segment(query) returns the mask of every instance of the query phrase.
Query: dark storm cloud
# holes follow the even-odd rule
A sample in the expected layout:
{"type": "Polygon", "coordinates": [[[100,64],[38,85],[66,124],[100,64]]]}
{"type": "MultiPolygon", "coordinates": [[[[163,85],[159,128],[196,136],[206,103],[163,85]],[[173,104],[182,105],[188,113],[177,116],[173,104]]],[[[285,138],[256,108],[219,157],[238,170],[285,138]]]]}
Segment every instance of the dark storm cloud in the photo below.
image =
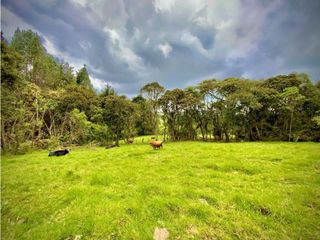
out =
{"type": "Polygon", "coordinates": [[[107,83],[116,88],[117,92],[133,95],[147,82],[156,80],[167,88],[184,87],[208,78],[223,78],[233,76],[239,77],[262,78],[278,74],[284,74],[294,71],[303,71],[309,74],[314,81],[320,79],[320,31],[318,27],[320,5],[320,1],[287,1],[283,0],[267,1],[231,0],[227,1],[193,0],[130,0],[107,1],[71,0],[67,1],[55,0],[3,0],[2,5],[2,27],[5,35],[10,38],[15,27],[31,28],[40,34],[49,53],[63,59],[78,68],[86,64],[94,85],[97,89],[101,89],[107,83]]]}
{"type": "Polygon", "coordinates": [[[253,76],[260,78],[281,73],[286,73],[294,71],[300,71],[308,73],[314,81],[320,79],[320,42],[318,41],[320,34],[320,30],[317,26],[320,20],[319,14],[320,6],[320,1],[309,1],[308,3],[300,1],[290,1],[288,4],[284,5],[280,10],[269,15],[264,28],[264,33],[263,37],[259,43],[259,50],[246,61],[244,67],[251,70],[253,76]]]}

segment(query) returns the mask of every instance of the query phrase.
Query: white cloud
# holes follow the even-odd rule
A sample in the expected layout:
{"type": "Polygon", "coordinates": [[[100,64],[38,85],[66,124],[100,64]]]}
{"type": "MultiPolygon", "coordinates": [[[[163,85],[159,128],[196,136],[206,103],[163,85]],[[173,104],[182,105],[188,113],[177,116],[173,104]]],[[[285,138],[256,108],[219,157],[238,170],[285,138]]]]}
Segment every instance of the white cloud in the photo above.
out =
{"type": "Polygon", "coordinates": [[[111,41],[115,46],[115,44],[119,44],[120,40],[120,37],[118,33],[116,32],[118,31],[112,30],[114,29],[105,28],[105,33],[106,31],[109,35],[111,41]]]}
{"type": "Polygon", "coordinates": [[[162,12],[169,11],[173,8],[175,4],[175,0],[154,0],[154,2],[153,2],[155,10],[157,13],[162,12]]]}
{"type": "Polygon", "coordinates": [[[99,24],[106,25],[106,24],[111,28],[118,28],[125,27],[125,24],[128,19],[128,17],[125,4],[123,0],[93,0],[95,1],[89,0],[70,0],[75,3],[75,6],[82,7],[87,18],[91,23],[99,29],[102,26],[99,24]]]}
{"type": "MultiPolygon", "coordinates": [[[[77,71],[83,67],[83,61],[80,60],[70,56],[68,53],[60,51],[52,42],[48,37],[43,36],[44,40],[45,40],[43,44],[49,54],[50,54],[65,61],[66,61],[74,67],[76,71],[77,71]]],[[[89,77],[93,86],[97,91],[102,91],[106,86],[107,84],[108,83],[100,79],[96,78],[89,74],[89,77]]],[[[82,44],[86,47],[91,47],[90,43],[87,42],[82,44]]]]}
{"type": "Polygon", "coordinates": [[[84,51],[85,49],[85,51],[91,48],[92,46],[92,44],[90,42],[86,41],[80,41],[79,44],[84,51]]]}
{"type": "Polygon", "coordinates": [[[195,49],[201,54],[205,56],[209,57],[209,52],[205,49],[203,47],[201,41],[197,37],[193,35],[189,32],[188,31],[184,31],[181,36],[181,39],[182,43],[190,47],[191,48],[195,49]]]}
{"type": "Polygon", "coordinates": [[[279,72],[289,68],[298,70],[310,64],[309,71],[314,76],[320,75],[317,66],[318,58],[315,54],[319,48],[319,32],[314,26],[319,17],[315,11],[319,5],[313,2],[307,5],[300,3],[290,3],[286,0],[255,1],[251,0],[105,0],[72,0],[57,4],[55,0],[49,0],[49,7],[40,0],[28,0],[21,3],[17,1],[5,1],[2,10],[2,29],[7,37],[12,35],[17,26],[25,29],[30,28],[47,37],[44,44],[48,52],[57,57],[62,58],[79,69],[86,63],[95,88],[100,88],[104,86],[102,82],[107,81],[123,93],[136,93],[141,85],[155,79],[167,87],[178,87],[189,81],[199,81],[207,76],[221,78],[232,76],[265,76],[279,72]],[[296,49],[301,49],[299,58],[293,58],[296,49]],[[23,14],[22,7],[29,13],[23,14]],[[283,63],[276,60],[283,59],[283,63]],[[289,43],[286,38],[292,39],[289,43]],[[281,33],[285,32],[286,37],[281,33]],[[82,16],[77,18],[72,16],[82,16]]]}
{"type": "Polygon", "coordinates": [[[38,32],[35,28],[26,23],[19,17],[11,11],[5,7],[1,6],[1,31],[2,31],[6,34],[5,37],[9,40],[13,37],[14,33],[18,26],[21,29],[31,29],[38,32]]]}
{"type": "Polygon", "coordinates": [[[110,86],[113,88],[118,90],[118,91],[122,89],[122,85],[116,82],[109,82],[102,80],[98,78],[96,78],[90,75],[89,77],[94,88],[99,92],[100,92],[105,89],[105,87],[109,85],[110,86]]]}
{"type": "Polygon", "coordinates": [[[267,14],[271,11],[275,9],[276,4],[272,3],[268,4],[268,7],[263,6],[260,2],[248,1],[245,5],[239,0],[183,0],[168,1],[156,0],[153,2],[156,13],[163,12],[171,13],[166,16],[172,24],[173,30],[165,32],[160,32],[157,37],[161,37],[164,40],[171,41],[176,38],[177,33],[181,32],[180,28],[181,24],[185,29],[181,34],[179,40],[185,45],[196,50],[200,54],[209,58],[218,60],[243,58],[257,49],[257,45],[262,36],[261,30],[266,22],[267,14]],[[207,33],[212,33],[212,39],[214,39],[211,49],[204,48],[203,40],[192,31],[192,24],[194,24],[207,33]]]}
{"type": "Polygon", "coordinates": [[[141,37],[141,32],[137,27],[136,29],[135,27],[134,32],[132,36],[132,39],[136,41],[140,39],[141,37]]]}
{"type": "Polygon", "coordinates": [[[84,7],[89,3],[85,0],[70,0],[76,4],[80,5],[80,6],[84,7]]]}
{"type": "Polygon", "coordinates": [[[82,69],[84,62],[71,56],[66,52],[63,52],[56,48],[52,41],[47,37],[46,36],[42,36],[44,39],[43,45],[49,54],[53,55],[53,56],[63,60],[67,62],[72,66],[74,66],[76,70],[82,69]]]}
{"type": "Polygon", "coordinates": [[[241,76],[241,78],[250,79],[254,78],[253,77],[251,73],[249,72],[244,72],[241,76]]]}
{"type": "Polygon", "coordinates": [[[107,86],[107,83],[104,81],[100,79],[92,77],[93,76],[89,76],[90,79],[93,86],[96,90],[101,91],[107,86]]]}
{"type": "MultiPolygon", "coordinates": [[[[165,11],[173,13],[165,16],[170,18],[170,22],[177,23],[179,27],[184,19],[186,29],[182,34],[180,40],[186,45],[196,49],[201,54],[208,57],[218,59],[237,59],[246,57],[249,54],[257,50],[258,44],[263,37],[263,30],[268,21],[267,19],[269,14],[281,6],[282,1],[271,1],[267,4],[263,4],[258,1],[248,1],[244,4],[241,0],[189,0],[163,1],[154,1],[154,5],[156,12],[165,11]],[[214,40],[213,49],[204,49],[201,39],[190,31],[192,26],[187,22],[190,21],[207,32],[212,32],[214,40]]],[[[173,36],[177,32],[163,33],[166,35],[170,34],[167,39],[173,36]]]]}
{"type": "Polygon", "coordinates": [[[167,58],[172,51],[172,46],[170,44],[166,43],[164,44],[160,44],[158,45],[158,49],[161,51],[165,58],[167,58]]]}
{"type": "Polygon", "coordinates": [[[111,54],[120,61],[127,64],[129,69],[133,72],[140,74],[142,74],[145,70],[143,60],[140,56],[136,55],[134,51],[130,48],[129,43],[124,39],[126,38],[121,37],[117,31],[113,29],[109,29],[108,27],[104,27],[104,32],[106,32],[110,39],[112,44],[112,46],[107,46],[111,54]]]}
{"type": "Polygon", "coordinates": [[[116,82],[112,82],[107,80],[103,80],[99,78],[93,76],[97,71],[95,69],[91,69],[91,75],[89,72],[89,77],[94,88],[99,92],[100,92],[105,89],[105,87],[109,85],[110,86],[118,91],[122,90],[122,85],[120,83],[116,82]]]}

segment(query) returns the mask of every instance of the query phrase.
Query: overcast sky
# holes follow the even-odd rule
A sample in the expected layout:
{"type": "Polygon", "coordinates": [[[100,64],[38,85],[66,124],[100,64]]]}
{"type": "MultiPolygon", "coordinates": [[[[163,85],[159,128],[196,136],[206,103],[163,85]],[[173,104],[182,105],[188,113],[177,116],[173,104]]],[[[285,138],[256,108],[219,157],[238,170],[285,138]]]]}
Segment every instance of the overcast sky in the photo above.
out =
{"type": "Polygon", "coordinates": [[[229,77],[239,77],[257,79],[293,72],[306,72],[314,82],[320,80],[320,0],[314,0],[159,0],[15,0],[2,0],[2,30],[6,38],[10,39],[17,27],[24,29],[32,29],[40,35],[47,51],[56,57],[68,62],[77,69],[86,64],[94,87],[99,90],[107,83],[115,88],[117,92],[131,96],[136,94],[143,85],[152,81],[157,81],[166,88],[184,88],[210,78],[223,79],[229,77]]]}

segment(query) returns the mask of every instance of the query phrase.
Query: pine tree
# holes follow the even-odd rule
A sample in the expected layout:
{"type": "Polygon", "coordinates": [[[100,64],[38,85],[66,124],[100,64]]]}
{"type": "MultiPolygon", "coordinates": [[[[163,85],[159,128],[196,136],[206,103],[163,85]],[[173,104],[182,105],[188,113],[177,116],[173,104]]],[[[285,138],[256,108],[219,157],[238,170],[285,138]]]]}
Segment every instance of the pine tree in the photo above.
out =
{"type": "Polygon", "coordinates": [[[84,67],[82,69],[81,68],[77,74],[76,80],[77,84],[82,85],[90,89],[92,89],[93,88],[87,71],[86,66],[85,64],[84,67]]]}

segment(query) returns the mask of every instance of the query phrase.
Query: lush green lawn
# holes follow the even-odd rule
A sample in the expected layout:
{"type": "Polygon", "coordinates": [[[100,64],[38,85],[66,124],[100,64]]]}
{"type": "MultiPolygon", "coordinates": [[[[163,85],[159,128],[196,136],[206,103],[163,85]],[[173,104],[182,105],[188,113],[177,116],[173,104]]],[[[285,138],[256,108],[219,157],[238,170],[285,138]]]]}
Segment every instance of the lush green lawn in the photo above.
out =
{"type": "Polygon", "coordinates": [[[162,150],[154,150],[146,144],[123,145],[119,148],[108,149],[100,148],[75,148],[69,156],[48,158],[45,150],[26,155],[2,157],[2,223],[2,239],[152,239],[153,232],[156,227],[166,227],[170,233],[170,239],[320,239],[320,145],[315,143],[228,143],[179,142],[166,144],[162,150]]]}

